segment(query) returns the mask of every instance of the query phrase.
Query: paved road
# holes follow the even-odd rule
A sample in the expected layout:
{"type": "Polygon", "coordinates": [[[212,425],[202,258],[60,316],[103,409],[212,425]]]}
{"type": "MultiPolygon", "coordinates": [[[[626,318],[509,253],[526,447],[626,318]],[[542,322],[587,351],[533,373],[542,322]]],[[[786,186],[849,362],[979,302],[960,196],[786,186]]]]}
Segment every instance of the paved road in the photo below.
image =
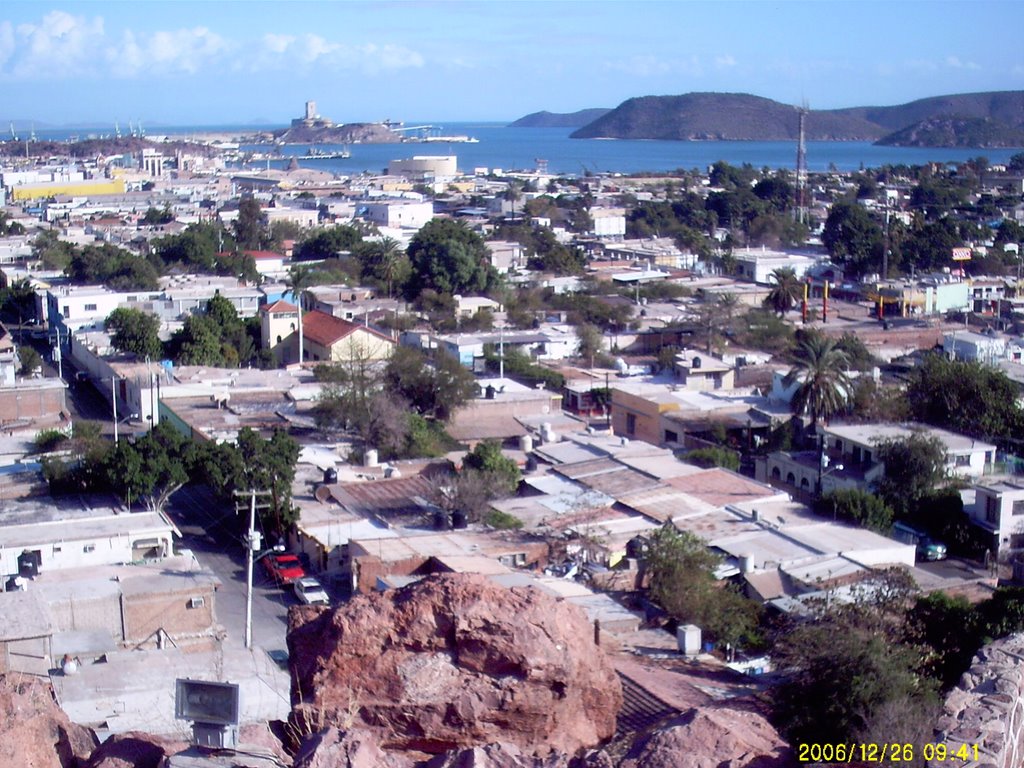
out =
{"type": "MultiPolygon", "coordinates": [[[[208,489],[189,486],[178,491],[172,498],[167,510],[182,532],[182,546],[192,550],[201,563],[212,570],[223,583],[217,593],[216,611],[218,620],[227,630],[226,646],[238,648],[244,647],[246,604],[246,573],[245,550],[241,541],[230,536],[223,523],[235,515],[234,509],[223,509],[208,489]]],[[[298,603],[293,593],[274,584],[266,575],[260,563],[256,563],[254,570],[253,607],[253,644],[271,653],[286,649],[287,607],[298,603]]]]}

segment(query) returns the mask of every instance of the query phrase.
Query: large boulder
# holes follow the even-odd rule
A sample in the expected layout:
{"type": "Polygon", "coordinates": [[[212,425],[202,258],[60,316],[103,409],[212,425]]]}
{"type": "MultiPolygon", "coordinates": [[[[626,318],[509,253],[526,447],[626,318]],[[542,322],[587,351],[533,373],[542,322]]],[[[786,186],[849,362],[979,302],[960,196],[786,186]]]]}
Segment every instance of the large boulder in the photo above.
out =
{"type": "Polygon", "coordinates": [[[294,768],[412,768],[413,762],[399,755],[389,755],[382,750],[376,735],[368,731],[342,731],[332,726],[307,738],[302,744],[295,757],[294,768]]]}
{"type": "Polygon", "coordinates": [[[293,685],[290,730],[294,733],[315,733],[325,727],[369,729],[377,734],[386,750],[417,750],[431,755],[500,742],[512,743],[528,754],[570,753],[613,736],[622,699],[620,681],[602,651],[592,642],[593,630],[583,611],[533,588],[504,588],[479,575],[435,575],[400,590],[360,596],[333,610],[292,609],[288,638],[293,685]]]}
{"type": "Polygon", "coordinates": [[[620,763],[619,768],[781,768],[792,764],[790,749],[756,705],[739,700],[690,710],[636,743],[628,756],[620,763]]]}
{"type": "Polygon", "coordinates": [[[129,732],[111,736],[92,753],[86,768],[162,768],[165,757],[183,751],[189,747],[188,742],[141,733],[129,732]]]}
{"type": "Polygon", "coordinates": [[[73,723],[57,705],[50,684],[30,676],[12,673],[0,676],[0,766],[30,766],[34,768],[74,768],[83,765],[98,742],[92,730],[73,723]]]}

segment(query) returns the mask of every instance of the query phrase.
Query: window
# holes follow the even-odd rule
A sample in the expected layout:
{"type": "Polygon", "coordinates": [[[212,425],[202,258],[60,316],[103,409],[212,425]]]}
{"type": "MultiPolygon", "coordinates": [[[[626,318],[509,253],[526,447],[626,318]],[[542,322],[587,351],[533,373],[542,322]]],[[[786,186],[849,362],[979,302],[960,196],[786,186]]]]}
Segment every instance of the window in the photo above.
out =
{"type": "Polygon", "coordinates": [[[626,414],[626,432],[630,435],[634,435],[636,430],[636,416],[633,414],[626,414]]]}
{"type": "Polygon", "coordinates": [[[957,455],[955,458],[955,466],[959,467],[963,467],[970,466],[970,455],[957,455]]]}
{"type": "Polygon", "coordinates": [[[772,480],[777,481],[781,481],[781,470],[777,467],[772,468],[771,476],[772,480]]]}
{"type": "Polygon", "coordinates": [[[986,522],[993,524],[998,524],[999,520],[999,501],[996,497],[986,496],[985,515],[986,522]]]}
{"type": "Polygon", "coordinates": [[[786,479],[786,483],[790,485],[795,485],[796,480],[793,472],[789,472],[786,479]]]}
{"type": "Polygon", "coordinates": [[[1012,516],[1019,516],[1024,515],[1024,500],[1015,500],[1012,504],[1012,516]]]}
{"type": "Polygon", "coordinates": [[[676,432],[670,430],[666,430],[664,436],[664,442],[678,442],[678,436],[676,432]]]}
{"type": "Polygon", "coordinates": [[[87,312],[93,312],[97,311],[97,304],[85,304],[83,309],[87,312]]]}
{"type": "Polygon", "coordinates": [[[83,547],[83,552],[86,553],[91,553],[95,551],[95,545],[90,543],[91,544],[85,544],[83,547]]]}

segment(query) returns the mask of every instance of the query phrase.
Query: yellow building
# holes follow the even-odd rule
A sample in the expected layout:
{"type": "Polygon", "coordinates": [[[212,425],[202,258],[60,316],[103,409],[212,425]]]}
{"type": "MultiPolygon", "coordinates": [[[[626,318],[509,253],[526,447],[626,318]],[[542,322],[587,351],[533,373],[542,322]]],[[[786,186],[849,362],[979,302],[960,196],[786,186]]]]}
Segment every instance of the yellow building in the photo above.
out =
{"type": "Polygon", "coordinates": [[[109,195],[125,193],[126,187],[123,179],[90,179],[90,180],[71,182],[43,182],[18,185],[11,188],[11,199],[15,201],[22,201],[46,198],[62,195],[77,197],[93,195],[109,195]]]}
{"type": "MultiPolygon", "coordinates": [[[[395,341],[387,336],[367,327],[315,310],[303,313],[304,356],[307,361],[338,362],[360,361],[365,362],[385,360],[390,357],[396,345],[395,341]]],[[[288,352],[290,359],[297,360],[298,353],[297,333],[292,338],[288,352]]]]}

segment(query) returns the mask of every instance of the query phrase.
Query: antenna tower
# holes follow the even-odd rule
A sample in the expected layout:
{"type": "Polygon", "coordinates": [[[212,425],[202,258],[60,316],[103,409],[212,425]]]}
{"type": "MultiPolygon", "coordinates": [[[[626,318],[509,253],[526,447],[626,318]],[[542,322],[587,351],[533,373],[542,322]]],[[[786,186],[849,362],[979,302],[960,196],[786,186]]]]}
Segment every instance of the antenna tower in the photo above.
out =
{"type": "Polygon", "coordinates": [[[806,118],[809,112],[807,101],[805,99],[801,106],[797,108],[799,119],[797,156],[796,161],[796,186],[795,215],[797,222],[806,223],[808,217],[807,202],[807,171],[805,138],[806,118]]]}

